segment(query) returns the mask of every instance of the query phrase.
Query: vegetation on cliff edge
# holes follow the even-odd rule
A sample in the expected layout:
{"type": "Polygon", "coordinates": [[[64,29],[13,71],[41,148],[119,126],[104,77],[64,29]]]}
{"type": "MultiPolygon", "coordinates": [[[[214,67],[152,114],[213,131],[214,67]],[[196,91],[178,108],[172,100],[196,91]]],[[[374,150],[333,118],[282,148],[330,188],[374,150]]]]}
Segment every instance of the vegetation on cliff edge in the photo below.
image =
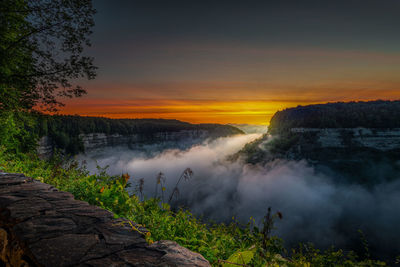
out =
{"type": "Polygon", "coordinates": [[[76,154],[84,150],[79,134],[102,133],[109,135],[113,134],[126,135],[132,135],[136,134],[146,136],[147,139],[156,141],[156,134],[163,132],[196,131],[207,131],[210,138],[227,136],[237,134],[243,134],[242,131],[232,126],[217,124],[193,124],[177,120],[157,119],[113,119],[101,117],[89,117],[65,115],[52,115],[36,114],[35,132],[39,137],[48,136],[52,139],[55,148],[64,150],[70,154],[76,154]]]}
{"type": "MultiPolygon", "coordinates": [[[[13,154],[6,152],[5,146],[0,147],[0,171],[22,173],[46,183],[51,184],[61,190],[71,192],[76,199],[83,200],[111,211],[118,217],[124,217],[136,222],[149,229],[151,234],[146,236],[147,241],[168,239],[176,241],[181,245],[200,253],[215,266],[237,266],[228,262],[232,262],[244,266],[300,266],[385,266],[384,262],[372,260],[368,257],[360,258],[353,253],[333,249],[325,251],[321,251],[308,244],[302,244],[297,248],[287,252],[283,246],[283,240],[271,235],[275,219],[281,217],[281,213],[268,213],[262,224],[258,225],[251,218],[248,224],[242,225],[234,220],[229,224],[205,222],[195,217],[190,211],[182,209],[174,210],[158,196],[151,198],[142,195],[140,187],[141,181],[134,181],[136,190],[134,194],[129,194],[126,188],[133,185],[128,174],[117,176],[109,176],[101,167],[99,175],[91,175],[76,162],[58,157],[54,157],[48,161],[42,160],[33,154],[13,154]]],[[[157,184],[158,178],[154,178],[157,184]]]]}
{"type": "Polygon", "coordinates": [[[281,134],[291,128],[354,128],[358,127],[373,128],[400,128],[400,101],[380,101],[374,101],[342,102],[302,106],[291,108],[276,112],[272,118],[268,129],[270,134],[281,134]]]}

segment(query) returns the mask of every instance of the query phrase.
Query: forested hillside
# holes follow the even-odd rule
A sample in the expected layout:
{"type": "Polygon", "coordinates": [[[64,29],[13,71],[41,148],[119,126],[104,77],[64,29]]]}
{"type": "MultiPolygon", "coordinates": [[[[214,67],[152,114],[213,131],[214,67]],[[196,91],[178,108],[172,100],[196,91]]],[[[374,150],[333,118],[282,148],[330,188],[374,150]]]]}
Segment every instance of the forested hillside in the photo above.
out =
{"type": "Polygon", "coordinates": [[[272,161],[276,159],[295,160],[305,160],[321,172],[330,174],[334,172],[338,180],[346,182],[372,185],[379,183],[383,180],[399,179],[400,171],[397,163],[400,156],[400,101],[375,101],[361,102],[342,102],[303,106],[295,107],[276,112],[270,122],[268,133],[261,138],[245,146],[235,157],[241,156],[249,163],[258,164],[272,161]]]}
{"type": "Polygon", "coordinates": [[[374,128],[400,128],[400,101],[370,101],[366,102],[360,101],[358,102],[342,102],[302,106],[286,109],[282,111],[278,111],[271,119],[269,127],[269,133],[276,134],[291,128],[301,127],[310,128],[353,128],[357,127],[374,128]]]}
{"type": "Polygon", "coordinates": [[[176,120],[156,119],[114,119],[99,117],[88,117],[64,115],[49,115],[37,114],[36,116],[35,131],[39,137],[48,136],[54,141],[57,148],[64,149],[69,153],[74,154],[83,151],[83,146],[79,136],[81,134],[98,133],[111,134],[128,135],[137,134],[149,136],[162,132],[196,131],[203,130],[208,132],[210,138],[227,136],[237,134],[243,134],[242,131],[232,126],[216,124],[192,124],[176,120]]]}

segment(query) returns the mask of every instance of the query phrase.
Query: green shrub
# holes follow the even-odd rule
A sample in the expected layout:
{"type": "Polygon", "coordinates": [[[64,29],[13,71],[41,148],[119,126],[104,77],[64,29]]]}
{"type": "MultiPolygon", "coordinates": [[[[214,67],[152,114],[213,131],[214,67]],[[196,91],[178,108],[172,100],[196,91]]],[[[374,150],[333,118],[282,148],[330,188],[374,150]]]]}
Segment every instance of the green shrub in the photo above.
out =
{"type": "Polygon", "coordinates": [[[13,154],[17,153],[26,152],[30,152],[34,151],[36,147],[37,137],[34,133],[33,129],[34,127],[34,120],[31,113],[15,110],[0,110],[0,145],[4,147],[8,152],[13,154]]]}
{"type": "Polygon", "coordinates": [[[248,224],[243,225],[234,220],[230,224],[203,222],[187,210],[181,209],[173,211],[169,205],[163,202],[158,198],[142,199],[141,191],[130,195],[126,189],[131,185],[129,175],[114,176],[106,175],[106,168],[99,168],[99,174],[91,175],[84,167],[80,167],[77,162],[56,156],[49,161],[41,160],[34,154],[13,154],[8,152],[4,146],[0,146],[0,171],[24,173],[26,175],[55,186],[61,190],[71,192],[76,199],[83,200],[111,211],[118,217],[127,218],[149,229],[151,233],[146,235],[146,240],[151,243],[155,240],[173,240],[183,246],[200,253],[215,266],[267,266],[320,266],[384,266],[386,263],[367,259],[358,260],[354,253],[345,253],[340,250],[330,250],[322,252],[309,245],[302,245],[296,250],[287,253],[283,247],[283,240],[270,235],[275,219],[282,215],[278,213],[272,214],[270,210],[265,218],[262,228],[258,228],[252,219],[248,224]]]}

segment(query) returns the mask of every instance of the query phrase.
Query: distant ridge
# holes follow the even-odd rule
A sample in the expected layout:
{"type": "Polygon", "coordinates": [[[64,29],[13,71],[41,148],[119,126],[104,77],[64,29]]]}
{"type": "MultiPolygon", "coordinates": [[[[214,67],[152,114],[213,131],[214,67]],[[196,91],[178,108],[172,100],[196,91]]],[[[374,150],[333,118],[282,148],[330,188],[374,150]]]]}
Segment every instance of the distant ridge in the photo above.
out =
{"type": "Polygon", "coordinates": [[[100,117],[85,117],[74,115],[49,115],[37,114],[36,122],[34,131],[40,137],[42,137],[42,146],[51,146],[52,148],[46,148],[45,150],[61,149],[70,154],[77,154],[84,151],[84,139],[89,137],[94,134],[104,134],[103,138],[113,139],[111,143],[123,143],[131,145],[139,140],[150,143],[154,143],[168,139],[175,133],[176,139],[181,139],[182,136],[192,136],[200,139],[224,137],[239,134],[245,134],[242,130],[229,125],[213,124],[193,124],[177,120],[155,119],[115,119],[100,117]],[[44,137],[48,137],[52,140],[50,143],[43,139],[44,137]]]}
{"type": "Polygon", "coordinates": [[[276,134],[291,128],[354,128],[358,127],[373,128],[400,128],[400,100],[392,101],[377,100],[377,101],[340,102],[302,106],[291,108],[276,112],[270,121],[269,134],[276,134]]]}

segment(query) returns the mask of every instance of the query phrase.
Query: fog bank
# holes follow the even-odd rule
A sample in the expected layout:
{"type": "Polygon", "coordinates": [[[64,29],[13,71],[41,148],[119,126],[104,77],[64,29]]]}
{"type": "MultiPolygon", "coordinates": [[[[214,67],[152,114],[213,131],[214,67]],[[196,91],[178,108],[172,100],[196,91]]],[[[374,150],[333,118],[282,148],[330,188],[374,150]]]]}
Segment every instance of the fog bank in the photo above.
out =
{"type": "Polygon", "coordinates": [[[400,179],[386,183],[382,183],[368,189],[358,185],[335,183],[335,174],[326,175],[318,172],[304,161],[275,160],[264,165],[245,165],[240,159],[233,162],[227,160],[226,157],[240,150],[245,144],[258,138],[260,134],[245,135],[223,138],[197,145],[185,150],[174,149],[151,153],[120,148],[109,148],[99,153],[79,156],[78,160],[87,160],[88,170],[96,172],[94,158],[100,166],[109,165],[108,172],[114,174],[129,173],[133,183],[142,177],[145,181],[144,194],[153,198],[157,173],[161,172],[165,173],[167,191],[173,189],[177,180],[184,169],[191,168],[195,174],[190,181],[183,181],[180,186],[179,203],[187,206],[196,214],[218,221],[228,221],[234,216],[246,223],[251,216],[260,222],[269,206],[283,213],[283,219],[277,223],[275,233],[284,239],[287,244],[293,245],[300,241],[310,241],[321,247],[327,247],[333,244],[340,247],[353,248],[360,245],[357,230],[362,229],[366,234],[372,249],[380,253],[400,253],[400,231],[398,227],[400,223],[399,207],[400,199],[400,179]]]}

